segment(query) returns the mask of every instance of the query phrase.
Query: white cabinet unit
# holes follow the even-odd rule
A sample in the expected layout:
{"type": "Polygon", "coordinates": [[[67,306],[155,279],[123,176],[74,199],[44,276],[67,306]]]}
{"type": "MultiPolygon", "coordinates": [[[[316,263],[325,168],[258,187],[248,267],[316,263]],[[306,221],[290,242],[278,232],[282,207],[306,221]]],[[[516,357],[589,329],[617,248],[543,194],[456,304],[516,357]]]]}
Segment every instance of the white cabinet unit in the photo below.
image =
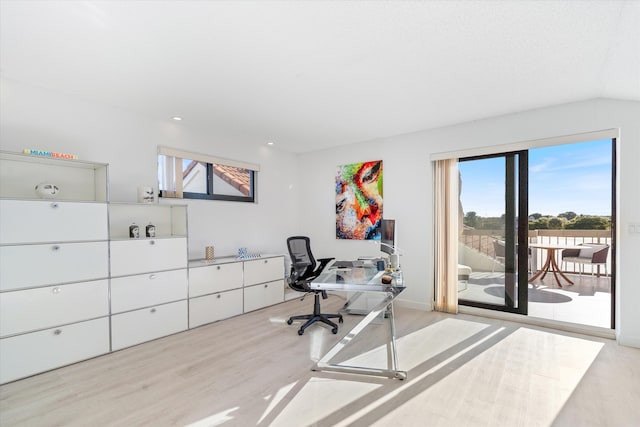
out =
{"type": "Polygon", "coordinates": [[[243,289],[232,290],[193,298],[189,299],[189,327],[191,328],[238,315],[243,313],[243,289]]]}
{"type": "Polygon", "coordinates": [[[108,316],[93,320],[86,321],[26,334],[0,339],[0,383],[4,383],[93,357],[109,352],[109,325],[108,316]]]}
{"type": "Polygon", "coordinates": [[[61,202],[57,201],[23,200],[0,200],[0,231],[0,244],[17,244],[44,242],[102,240],[108,240],[107,221],[107,210],[104,203],[61,202]]]}
{"type": "Polygon", "coordinates": [[[108,277],[108,241],[102,242],[66,243],[51,243],[35,245],[18,245],[0,246],[0,291],[37,287],[67,282],[84,281],[108,277]]]}
{"type": "Polygon", "coordinates": [[[0,293],[0,337],[47,328],[53,325],[62,325],[98,317],[108,316],[109,312],[108,301],[108,280],[98,280],[100,281],[86,282],[37,288],[22,291],[6,292],[0,293]]]}
{"type": "Polygon", "coordinates": [[[0,382],[6,382],[101,354],[109,351],[109,317],[108,261],[109,251],[107,213],[107,165],[87,162],[42,158],[19,154],[1,152],[0,160],[0,382]],[[54,199],[40,200],[34,188],[43,182],[55,185],[59,190],[54,199]]]}
{"type": "Polygon", "coordinates": [[[187,300],[176,302],[114,315],[111,316],[112,341],[112,350],[117,350],[168,335],[186,330],[188,328],[187,321],[187,300]]]}
{"type": "Polygon", "coordinates": [[[244,261],[244,285],[248,286],[256,284],[279,279],[283,279],[284,275],[284,257],[277,257],[273,258],[264,258],[244,261]]]}
{"type": "Polygon", "coordinates": [[[228,263],[222,263],[215,265],[208,265],[197,268],[190,268],[189,275],[189,297],[195,297],[227,290],[241,288],[243,285],[243,262],[230,262],[228,263]]]}
{"type": "Polygon", "coordinates": [[[134,204],[111,203],[109,209],[111,248],[110,260],[111,274],[111,328],[112,350],[116,350],[188,329],[188,279],[186,205],[134,204]],[[140,227],[140,238],[130,238],[128,232],[130,225],[134,223],[140,227]],[[146,237],[144,229],[149,223],[154,226],[155,236],[146,237]]]}
{"type": "Polygon", "coordinates": [[[133,310],[140,308],[181,300],[186,300],[187,296],[187,269],[176,270],[122,277],[111,279],[111,313],[117,313],[133,310]]]}
{"type": "Polygon", "coordinates": [[[283,292],[283,280],[250,286],[244,288],[244,311],[247,312],[255,310],[282,302],[284,297],[283,292]]]}
{"type": "Polygon", "coordinates": [[[111,275],[114,277],[139,273],[143,273],[181,268],[186,268],[187,264],[187,241],[186,237],[178,237],[176,238],[142,239],[123,240],[111,241],[111,275]]]}
{"type": "Polygon", "coordinates": [[[282,302],[284,298],[284,256],[266,256],[258,259],[244,260],[228,257],[210,261],[198,260],[189,262],[189,327],[195,327],[282,302]]]}

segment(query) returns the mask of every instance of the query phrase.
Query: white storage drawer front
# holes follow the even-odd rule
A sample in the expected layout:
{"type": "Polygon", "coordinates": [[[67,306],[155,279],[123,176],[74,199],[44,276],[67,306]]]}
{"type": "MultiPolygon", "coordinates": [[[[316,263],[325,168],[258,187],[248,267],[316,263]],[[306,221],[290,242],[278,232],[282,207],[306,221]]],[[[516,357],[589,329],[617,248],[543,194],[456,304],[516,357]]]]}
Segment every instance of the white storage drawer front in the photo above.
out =
{"type": "Polygon", "coordinates": [[[107,317],[78,323],[62,327],[0,339],[0,383],[4,383],[103,354],[109,352],[109,322],[107,317]]]}
{"type": "Polygon", "coordinates": [[[107,240],[108,236],[107,207],[105,203],[58,202],[54,201],[0,200],[0,244],[76,241],[107,240]]]}
{"type": "Polygon", "coordinates": [[[111,309],[112,313],[117,313],[179,300],[187,298],[187,269],[176,270],[117,278],[111,279],[111,309]]]}
{"type": "Polygon", "coordinates": [[[282,302],[284,298],[284,281],[281,280],[271,282],[252,286],[244,288],[244,311],[247,312],[282,302]]]}
{"type": "Polygon", "coordinates": [[[255,284],[281,279],[284,277],[284,257],[275,257],[271,258],[254,260],[244,262],[244,285],[249,286],[255,284]]]}
{"type": "Polygon", "coordinates": [[[189,296],[192,297],[204,295],[242,287],[243,283],[242,261],[236,263],[230,263],[214,265],[203,267],[191,268],[189,272],[189,296]]]}
{"type": "Polygon", "coordinates": [[[243,289],[238,289],[230,291],[189,299],[189,327],[191,328],[216,321],[242,314],[243,310],[243,289]]]}
{"type": "Polygon", "coordinates": [[[108,242],[69,243],[16,246],[0,246],[0,290],[7,290],[41,286],[51,284],[99,279],[108,277],[108,242]]]}
{"type": "Polygon", "coordinates": [[[71,284],[0,293],[0,336],[4,336],[47,328],[109,315],[108,279],[97,281],[71,284]]]}
{"type": "Polygon", "coordinates": [[[111,241],[111,276],[121,276],[141,273],[184,268],[187,266],[187,242],[186,238],[169,238],[165,239],[147,239],[120,241],[111,241]]]}
{"type": "Polygon", "coordinates": [[[111,316],[112,346],[112,350],[117,350],[140,343],[158,338],[185,330],[188,328],[187,300],[157,306],[111,316]]]}

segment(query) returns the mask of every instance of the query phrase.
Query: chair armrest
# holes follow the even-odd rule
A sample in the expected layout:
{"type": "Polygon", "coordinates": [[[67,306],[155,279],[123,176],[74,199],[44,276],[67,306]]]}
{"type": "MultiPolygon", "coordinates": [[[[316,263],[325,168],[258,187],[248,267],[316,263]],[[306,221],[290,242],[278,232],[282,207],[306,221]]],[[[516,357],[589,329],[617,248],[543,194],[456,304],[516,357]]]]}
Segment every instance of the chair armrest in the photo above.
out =
{"type": "Polygon", "coordinates": [[[578,257],[580,253],[580,249],[563,249],[561,253],[562,260],[563,259],[567,257],[578,257]]]}
{"type": "Polygon", "coordinates": [[[336,258],[322,258],[317,260],[319,263],[314,273],[318,274],[324,270],[324,269],[330,261],[334,260],[336,258]]]}
{"type": "Polygon", "coordinates": [[[594,252],[592,258],[591,262],[594,263],[605,263],[607,258],[609,248],[608,246],[594,252]]]}

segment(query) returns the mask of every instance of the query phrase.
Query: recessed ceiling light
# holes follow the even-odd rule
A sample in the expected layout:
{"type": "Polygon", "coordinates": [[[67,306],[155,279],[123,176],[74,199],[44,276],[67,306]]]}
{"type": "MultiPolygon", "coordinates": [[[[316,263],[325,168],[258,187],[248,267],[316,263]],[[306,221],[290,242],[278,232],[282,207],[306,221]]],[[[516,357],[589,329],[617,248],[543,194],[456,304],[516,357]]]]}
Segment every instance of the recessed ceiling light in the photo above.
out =
{"type": "Polygon", "coordinates": [[[266,144],[270,146],[273,146],[275,144],[274,141],[267,141],[267,142],[266,144]]]}
{"type": "Polygon", "coordinates": [[[181,121],[182,119],[183,118],[179,116],[175,116],[171,118],[176,121],[181,121]]]}

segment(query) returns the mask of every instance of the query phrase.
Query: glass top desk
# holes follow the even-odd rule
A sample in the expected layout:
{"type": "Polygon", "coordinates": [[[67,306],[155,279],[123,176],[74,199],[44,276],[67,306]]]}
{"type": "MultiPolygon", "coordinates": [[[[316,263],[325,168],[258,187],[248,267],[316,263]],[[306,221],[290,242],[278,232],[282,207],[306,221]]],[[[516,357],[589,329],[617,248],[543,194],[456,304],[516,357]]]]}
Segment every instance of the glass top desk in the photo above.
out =
{"type": "Polygon", "coordinates": [[[336,268],[330,264],[318,277],[309,284],[310,288],[318,290],[356,292],[358,296],[362,292],[373,292],[380,293],[384,298],[367,313],[363,319],[340,341],[325,354],[314,366],[311,370],[320,371],[331,371],[353,373],[403,379],[407,379],[407,373],[398,369],[393,302],[396,297],[405,289],[401,271],[390,273],[379,271],[372,265],[366,265],[358,267],[336,268]],[[384,313],[389,325],[390,338],[388,344],[391,351],[387,351],[387,369],[345,365],[341,364],[333,364],[329,362],[374,320],[382,313],[384,313]],[[382,275],[391,276],[391,283],[387,284],[382,283],[382,275]]]}

